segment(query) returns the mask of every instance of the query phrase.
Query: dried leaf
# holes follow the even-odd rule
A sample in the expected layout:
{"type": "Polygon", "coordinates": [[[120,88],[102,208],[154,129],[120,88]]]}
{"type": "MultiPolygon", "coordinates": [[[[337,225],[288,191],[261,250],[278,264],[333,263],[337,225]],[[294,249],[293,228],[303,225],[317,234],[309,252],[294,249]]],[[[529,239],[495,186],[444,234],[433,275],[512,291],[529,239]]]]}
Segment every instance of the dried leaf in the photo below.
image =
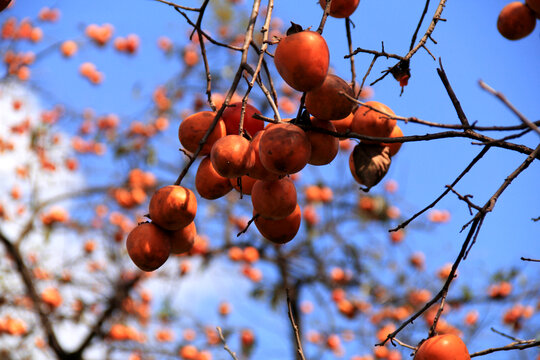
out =
{"type": "Polygon", "coordinates": [[[391,159],[389,153],[389,148],[378,144],[369,144],[361,143],[356,145],[350,157],[349,162],[351,172],[357,182],[367,187],[366,191],[380,182],[387,173],[391,163],[391,159]]]}

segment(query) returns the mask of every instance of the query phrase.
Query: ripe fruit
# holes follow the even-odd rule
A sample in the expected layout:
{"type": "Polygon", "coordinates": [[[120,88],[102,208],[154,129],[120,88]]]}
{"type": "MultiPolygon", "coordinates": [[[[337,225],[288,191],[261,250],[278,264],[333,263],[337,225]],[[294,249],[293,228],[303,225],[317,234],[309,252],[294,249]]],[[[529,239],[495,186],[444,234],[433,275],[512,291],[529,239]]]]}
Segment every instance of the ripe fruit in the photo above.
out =
{"type": "MultiPolygon", "coordinates": [[[[340,120],[333,120],[332,123],[335,127],[336,128],[336,132],[342,133],[346,133],[349,131],[351,131],[351,127],[354,116],[354,112],[350,114],[345,118],[340,120]]],[[[340,140],[347,139],[345,138],[340,138],[340,140]]]]}
{"type": "MultiPolygon", "coordinates": [[[[339,150],[339,142],[338,138],[331,135],[309,130],[306,133],[311,144],[311,155],[308,163],[312,165],[325,165],[330,163],[336,156],[339,150]]],[[[316,119],[312,119],[311,123],[313,127],[332,131],[336,131],[335,127],[332,122],[316,119]]]]}
{"type": "MultiPolygon", "coordinates": [[[[239,126],[242,106],[242,102],[236,102],[231,104],[223,111],[222,118],[225,123],[226,127],[226,133],[229,135],[239,135],[239,126]]],[[[260,120],[253,118],[253,115],[257,113],[262,114],[259,110],[250,104],[246,104],[243,124],[243,128],[250,136],[254,136],[256,133],[264,128],[264,122],[260,120]]]]}
{"type": "Polygon", "coordinates": [[[428,339],[420,345],[415,355],[414,360],[470,360],[469,352],[466,346],[458,336],[451,334],[441,335],[432,337],[428,339]]]}
{"type": "Polygon", "coordinates": [[[206,199],[212,200],[217,199],[227,194],[232,190],[232,186],[228,178],[224,177],[217,173],[212,164],[209,155],[200,162],[195,179],[195,186],[200,196],[206,199]]]}
{"type": "Polygon", "coordinates": [[[261,162],[266,169],[275,173],[283,175],[295,173],[305,167],[311,155],[311,145],[309,139],[303,130],[297,126],[289,123],[282,123],[273,125],[265,130],[260,140],[259,147],[259,154],[261,162]]]}
{"type": "Polygon", "coordinates": [[[129,234],[126,242],[127,252],[134,263],[143,271],[154,271],[166,262],[169,256],[171,249],[171,240],[169,234],[158,226],[152,223],[144,223],[134,228],[129,234]]]}
{"type": "Polygon", "coordinates": [[[249,177],[256,179],[263,180],[269,180],[278,179],[279,175],[275,173],[271,172],[263,166],[260,159],[259,152],[259,146],[261,137],[265,130],[263,130],[256,133],[252,140],[250,144],[252,151],[254,154],[254,162],[253,166],[249,169],[248,173],[249,177]]]}
{"type": "MultiPolygon", "coordinates": [[[[178,134],[180,142],[185,149],[191,153],[195,153],[202,139],[212,123],[216,114],[209,111],[202,111],[189,116],[183,120],[180,125],[178,134]]],[[[209,154],[213,145],[217,140],[226,135],[226,130],[224,122],[220,119],[206,141],[199,154],[201,156],[209,154]]]]}
{"type": "MultiPolygon", "coordinates": [[[[333,0],[330,6],[330,10],[329,15],[336,18],[346,18],[353,14],[359,4],[359,0],[333,0]]],[[[327,0],[318,0],[323,10],[326,8],[327,0]]]]}
{"type": "Polygon", "coordinates": [[[255,155],[251,149],[249,140],[239,135],[228,135],[216,141],[212,148],[210,156],[211,161],[214,168],[219,175],[229,178],[235,178],[246,174],[253,165],[255,161],[255,155]]]}
{"type": "Polygon", "coordinates": [[[373,101],[369,101],[364,104],[371,106],[373,109],[362,105],[356,110],[351,126],[351,130],[356,133],[369,136],[380,137],[388,137],[396,124],[396,120],[389,118],[387,114],[394,116],[394,112],[389,107],[379,102],[373,101]],[[374,109],[379,110],[377,111],[373,110],[374,109]],[[381,111],[384,113],[378,112],[381,111]]]}
{"type": "Polygon", "coordinates": [[[339,93],[342,92],[354,98],[354,94],[352,89],[346,81],[335,75],[329,74],[325,79],[322,85],[306,93],[305,106],[309,113],[318,119],[323,120],[339,120],[347,117],[351,112],[355,104],[339,93]]]}
{"type": "Polygon", "coordinates": [[[9,6],[10,2],[12,1],[10,0],[0,0],[0,11],[2,11],[9,6]]]}
{"type": "Polygon", "coordinates": [[[257,180],[253,187],[251,196],[254,212],[265,218],[272,219],[281,219],[287,216],[293,212],[297,204],[297,193],[293,182],[287,178],[282,178],[282,179],[270,181],[257,180]]]}
{"type": "Polygon", "coordinates": [[[525,2],[528,7],[535,12],[536,17],[540,19],[540,0],[526,0],[525,2]]]}
{"type": "Polygon", "coordinates": [[[74,55],[77,52],[78,46],[76,42],[72,40],[67,40],[61,44],[60,49],[61,52],[64,57],[70,57],[74,55]]]}
{"type": "Polygon", "coordinates": [[[531,33],[534,29],[536,24],[535,13],[528,6],[521,2],[517,1],[508,4],[501,10],[497,22],[497,27],[502,36],[510,40],[517,40],[525,37],[531,33]]]}
{"type": "Polygon", "coordinates": [[[193,221],[181,229],[169,233],[170,238],[171,248],[170,252],[173,254],[178,254],[185,253],[189,251],[193,248],[195,242],[196,234],[197,236],[195,222],[193,221]]]}
{"type": "Polygon", "coordinates": [[[321,85],[326,77],[328,72],[329,62],[329,51],[325,40],[319,33],[311,31],[301,31],[287,36],[281,39],[275,51],[274,62],[279,73],[286,83],[296,90],[304,92],[309,91],[321,85]]]}
{"type": "Polygon", "coordinates": [[[192,222],[195,217],[197,206],[197,202],[194,193],[190,190],[181,186],[173,185],[168,185],[157,190],[152,197],[150,201],[149,210],[150,217],[154,223],[167,230],[178,230],[192,222]]]}
{"type": "Polygon", "coordinates": [[[296,235],[299,229],[301,221],[301,210],[299,205],[297,203],[295,210],[289,215],[283,219],[275,220],[267,219],[260,216],[255,219],[255,224],[262,236],[276,244],[283,244],[292,240],[296,235]]]}
{"type": "MultiPolygon", "coordinates": [[[[393,157],[400,149],[402,145],[402,143],[382,143],[383,146],[387,146],[389,149],[390,153],[390,157],[393,157]]],[[[402,137],[403,133],[399,126],[396,125],[389,136],[391,138],[402,137]]]]}

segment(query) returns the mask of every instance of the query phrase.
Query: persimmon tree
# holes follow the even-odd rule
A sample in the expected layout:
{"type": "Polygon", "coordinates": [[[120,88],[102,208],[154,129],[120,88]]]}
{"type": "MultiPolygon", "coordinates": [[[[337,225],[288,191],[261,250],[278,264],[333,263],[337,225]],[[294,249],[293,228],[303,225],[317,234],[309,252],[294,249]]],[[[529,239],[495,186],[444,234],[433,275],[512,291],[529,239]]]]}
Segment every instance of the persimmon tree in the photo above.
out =
{"type": "MultiPolygon", "coordinates": [[[[501,90],[479,81],[483,101],[499,107],[505,121],[471,115],[464,105],[473,101],[459,96],[466,80],[446,68],[461,52],[444,57],[435,55],[459,42],[448,37],[436,42],[437,32],[454,21],[445,15],[446,1],[398,5],[406,26],[376,49],[361,30],[361,20],[386,16],[357,1],[297,1],[305,13],[279,11],[285,5],[272,0],[173,2],[163,0],[91,4],[59,3],[49,7],[17,0],[0,13],[3,69],[0,92],[2,194],[0,198],[0,354],[2,358],[114,359],[329,358],[400,360],[414,354],[416,359],[465,359],[481,356],[539,359],[540,295],[537,213],[529,207],[504,212],[511,220],[492,222],[510,190],[531,184],[520,202],[538,204],[539,122],[510,102],[501,90]],[[528,214],[526,235],[505,240],[523,251],[521,258],[507,258],[501,237],[508,228],[520,235],[517,217],[528,214]],[[410,174],[423,191],[407,192],[406,169],[417,169],[410,174]],[[428,78],[433,94],[415,90],[415,80],[428,78]],[[439,117],[426,119],[423,114],[432,101],[439,117]],[[427,163],[431,151],[445,164],[427,163]],[[451,145],[451,156],[445,156],[442,143],[451,145]]],[[[490,37],[522,38],[534,30],[537,1],[505,7],[490,37]],[[527,28],[513,28],[521,16],[526,16],[527,28]]]]}

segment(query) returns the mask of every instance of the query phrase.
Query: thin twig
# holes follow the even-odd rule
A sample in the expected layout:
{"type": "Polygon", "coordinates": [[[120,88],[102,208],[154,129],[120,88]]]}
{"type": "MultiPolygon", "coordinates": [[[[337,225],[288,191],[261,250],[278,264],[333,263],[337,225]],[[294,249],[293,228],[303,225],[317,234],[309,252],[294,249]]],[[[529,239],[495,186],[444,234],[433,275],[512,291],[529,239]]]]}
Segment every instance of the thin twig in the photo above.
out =
{"type": "Polygon", "coordinates": [[[287,300],[288,314],[295,336],[296,343],[297,349],[297,355],[301,360],[305,360],[305,356],[304,356],[298,327],[295,321],[292,311],[291,302],[289,294],[289,290],[290,289],[286,288],[286,296],[287,300]]]}
{"type": "Polygon", "coordinates": [[[483,81],[479,80],[480,87],[496,97],[506,105],[522,122],[524,124],[529,127],[540,135],[540,128],[535,124],[529,120],[511,103],[509,101],[505,96],[505,95],[499,92],[492,88],[483,81]]]}
{"type": "Polygon", "coordinates": [[[450,189],[459,199],[467,203],[467,206],[468,204],[470,214],[472,215],[472,210],[473,208],[476,210],[481,210],[481,207],[471,202],[470,200],[473,196],[469,194],[467,195],[462,195],[455,190],[452,186],[448,185],[445,186],[450,189]]]}
{"type": "Polygon", "coordinates": [[[317,30],[318,33],[322,35],[323,30],[328,16],[329,14],[332,0],[327,0],[324,12],[320,22],[320,24],[317,30]]]}
{"type": "Polygon", "coordinates": [[[486,355],[495,352],[499,351],[520,350],[540,346],[540,340],[530,339],[532,340],[528,340],[520,342],[514,342],[502,347],[496,348],[492,348],[477,352],[470,354],[470,358],[474,357],[486,355]]]}
{"type": "Polygon", "coordinates": [[[440,17],[445,6],[446,0],[441,0],[435,12],[431,22],[426,32],[417,45],[409,51],[409,53],[403,59],[410,59],[426,42],[433,32],[438,22],[443,20],[440,17]]]}
{"type": "Polygon", "coordinates": [[[500,335],[509,339],[517,342],[521,342],[525,340],[517,338],[516,337],[505,333],[498,330],[492,327],[491,326],[490,330],[495,333],[500,335]]]}
{"type": "MultiPolygon", "coordinates": [[[[352,53],[352,43],[351,26],[351,22],[348,16],[345,20],[346,33],[347,37],[349,53],[352,53]]],[[[356,73],[355,69],[354,56],[350,56],[351,80],[351,86],[353,90],[354,91],[356,84],[356,73]]]]}
{"type": "Polygon", "coordinates": [[[454,92],[450,84],[443,67],[441,59],[439,57],[439,62],[440,68],[437,68],[437,72],[442,81],[453,104],[459,118],[465,130],[469,129],[470,125],[466,116],[457,97],[454,92]]]}
{"type": "Polygon", "coordinates": [[[396,335],[408,325],[413,322],[439,300],[448,290],[451,283],[455,276],[458,267],[460,263],[464,256],[469,244],[472,239],[480,220],[479,218],[475,218],[475,220],[472,225],[466,238],[462,245],[460,252],[457,257],[453,264],[450,272],[441,290],[429,301],[418,311],[412,315],[405,321],[393,332],[387,335],[386,339],[375,345],[382,346],[389,340],[394,339],[396,335]]]}
{"type": "Polygon", "coordinates": [[[217,326],[219,327],[216,327],[217,330],[220,338],[223,344],[224,349],[229,353],[234,360],[239,360],[236,355],[236,353],[231,350],[228,346],[224,337],[221,327],[217,326]]]}
{"type": "Polygon", "coordinates": [[[521,257],[520,259],[523,261],[538,262],[540,262],[540,259],[535,259],[531,258],[521,257]]]}
{"type": "Polygon", "coordinates": [[[392,341],[396,342],[401,346],[408,348],[415,351],[419,348],[415,346],[413,346],[403,342],[396,338],[393,338],[392,341]]]}
{"type": "Polygon", "coordinates": [[[199,12],[200,10],[199,8],[195,8],[183,6],[179,5],[175,3],[163,0],[155,0],[155,1],[180,9],[184,10],[189,11],[199,12]]]}
{"type": "Polygon", "coordinates": [[[199,154],[221,117],[224,110],[228,105],[242,77],[242,75],[247,65],[247,56],[253,33],[254,28],[260,5],[260,0],[255,0],[253,3],[252,12],[248,24],[242,48],[242,56],[241,61],[234,78],[228,91],[221,107],[217,112],[207,131],[199,143],[198,147],[193,155],[193,157],[184,167],[174,184],[179,185],[188,172],[191,166],[199,154]]]}
{"type": "Polygon", "coordinates": [[[410,49],[408,50],[412,50],[416,41],[416,38],[420,29],[428,9],[429,8],[430,0],[427,0],[424,7],[423,11],[417,26],[411,40],[410,49]]]}
{"type": "Polygon", "coordinates": [[[255,214],[248,222],[245,228],[237,234],[237,238],[238,237],[242,234],[246,233],[252,223],[260,216],[259,214],[255,214]]]}

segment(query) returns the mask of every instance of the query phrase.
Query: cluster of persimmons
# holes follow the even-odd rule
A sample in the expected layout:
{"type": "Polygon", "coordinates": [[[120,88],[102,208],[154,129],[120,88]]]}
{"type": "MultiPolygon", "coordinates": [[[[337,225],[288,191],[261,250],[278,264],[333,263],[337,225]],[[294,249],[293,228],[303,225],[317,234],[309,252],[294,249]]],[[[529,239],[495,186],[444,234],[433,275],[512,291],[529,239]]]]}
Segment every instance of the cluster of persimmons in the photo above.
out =
{"type": "MultiPolygon", "coordinates": [[[[222,197],[235,188],[243,194],[251,196],[255,226],[265,238],[277,244],[283,244],[292,240],[298,232],[302,218],[295,185],[288,176],[299,172],[308,164],[319,166],[331,163],[339,151],[339,132],[345,137],[350,132],[376,137],[400,137],[402,133],[393,118],[394,114],[386,105],[373,101],[359,107],[348,98],[354,98],[354,91],[346,81],[328,72],[329,64],[329,52],[325,40],[318,32],[304,31],[294,25],[276,47],[274,61],[278,71],[287,84],[294,89],[305,93],[305,111],[301,118],[266,125],[256,116],[262,113],[249,103],[236,102],[226,106],[220,117],[213,111],[200,111],[187,117],[181,122],[178,133],[181,146],[189,153],[203,157],[199,164],[195,179],[196,190],[202,198],[213,200],[222,197]]],[[[142,269],[148,271],[154,270],[163,264],[171,252],[176,254],[189,251],[195,239],[195,226],[193,222],[197,207],[195,195],[191,190],[179,185],[170,185],[157,190],[150,201],[149,217],[153,221],[139,225],[128,236],[127,247],[130,257],[142,269]]],[[[390,157],[396,154],[401,144],[388,144],[364,141],[355,147],[349,162],[351,173],[357,182],[369,188],[377,184],[385,175],[390,164],[390,157]]]]}

